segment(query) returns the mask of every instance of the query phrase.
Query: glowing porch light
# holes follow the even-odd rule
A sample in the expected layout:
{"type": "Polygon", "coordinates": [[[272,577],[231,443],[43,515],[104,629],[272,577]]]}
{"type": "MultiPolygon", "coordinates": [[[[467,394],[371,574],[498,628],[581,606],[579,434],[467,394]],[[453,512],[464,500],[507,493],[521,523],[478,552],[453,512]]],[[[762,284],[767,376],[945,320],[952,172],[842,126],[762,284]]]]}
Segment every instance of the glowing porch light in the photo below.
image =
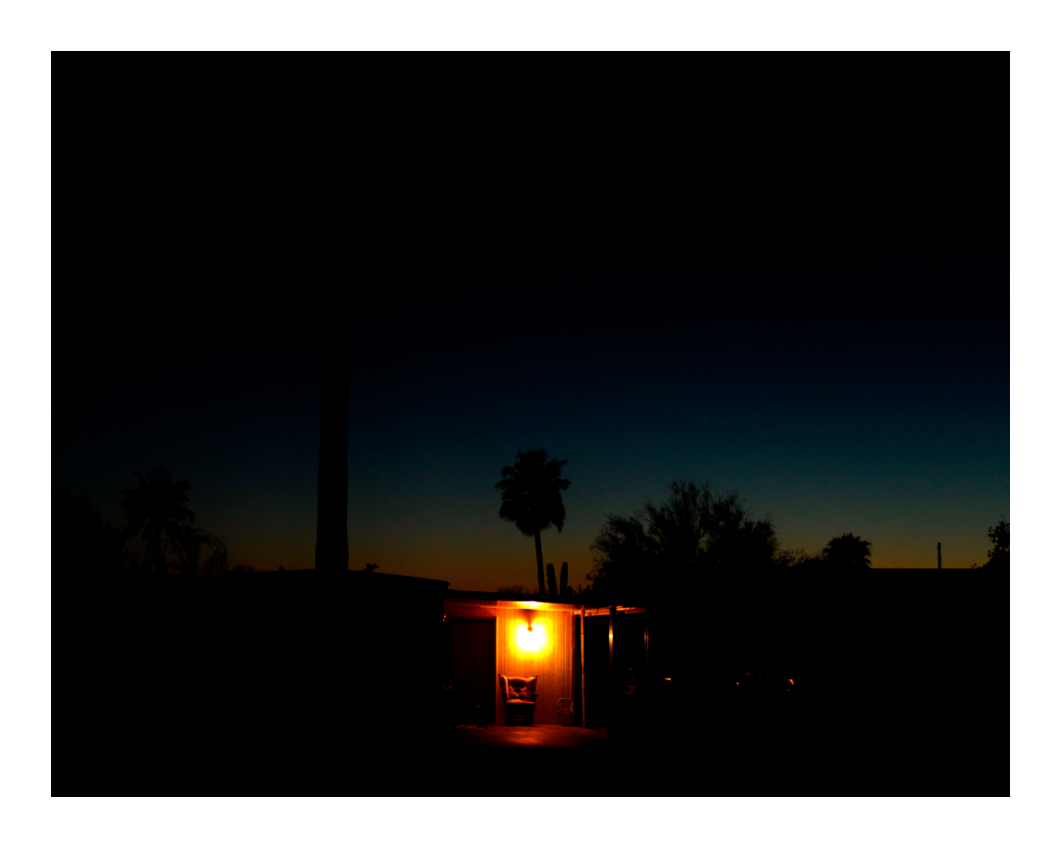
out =
{"type": "Polygon", "coordinates": [[[537,653],[545,646],[547,635],[545,626],[540,622],[531,622],[527,624],[518,623],[516,630],[516,644],[521,652],[537,653]]]}

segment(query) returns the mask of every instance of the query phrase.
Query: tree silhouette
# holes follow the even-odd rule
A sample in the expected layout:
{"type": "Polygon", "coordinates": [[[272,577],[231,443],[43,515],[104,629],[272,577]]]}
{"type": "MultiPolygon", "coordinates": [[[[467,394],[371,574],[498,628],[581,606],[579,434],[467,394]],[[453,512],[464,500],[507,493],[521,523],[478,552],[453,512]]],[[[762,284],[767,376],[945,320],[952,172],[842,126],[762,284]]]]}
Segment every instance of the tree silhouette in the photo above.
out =
{"type": "Polygon", "coordinates": [[[837,571],[843,571],[864,569],[870,567],[871,543],[849,533],[831,539],[822,551],[821,560],[827,569],[837,571]]]}
{"type": "Polygon", "coordinates": [[[608,515],[604,526],[590,547],[594,552],[594,569],[588,576],[595,592],[625,595],[634,592],[663,590],[669,591],[679,584],[684,586],[709,570],[761,570],[782,566],[785,562],[778,561],[775,531],[770,519],[753,520],[735,492],[722,496],[713,494],[707,486],[676,479],[670,485],[670,496],[657,507],[649,501],[631,516],[608,515]]]}
{"type": "Polygon", "coordinates": [[[83,580],[115,575],[125,564],[123,549],[127,537],[120,528],[109,526],[84,494],[74,496],[65,484],[53,486],[51,515],[52,537],[52,566],[55,576],[63,575],[83,580]]]}
{"type": "Polygon", "coordinates": [[[1010,567],[1009,552],[1010,530],[1010,524],[1002,518],[998,524],[988,530],[988,536],[994,545],[988,553],[988,560],[982,567],[992,567],[996,569],[1006,569],[1010,567]]]}
{"type": "Polygon", "coordinates": [[[764,571],[783,566],[777,559],[778,547],[775,529],[770,519],[754,520],[736,493],[731,493],[722,497],[713,498],[710,514],[710,522],[704,546],[705,563],[708,569],[718,570],[764,571]]]}
{"type": "MultiPolygon", "coordinates": [[[[670,482],[670,497],[657,507],[647,500],[642,508],[647,522],[646,534],[653,540],[653,545],[665,568],[669,570],[684,570],[694,565],[706,553],[701,547],[722,525],[721,516],[717,511],[718,503],[707,486],[681,480],[670,482]]],[[[716,549],[718,540],[714,538],[714,545],[716,549]]]]}
{"type": "Polygon", "coordinates": [[[544,448],[525,452],[517,451],[517,459],[513,466],[506,466],[501,470],[502,480],[494,486],[502,492],[502,502],[499,515],[502,519],[513,522],[524,535],[533,537],[535,541],[539,595],[545,596],[545,578],[540,533],[553,524],[560,533],[566,517],[561,492],[570,487],[570,481],[559,478],[566,461],[550,460],[544,448]]]}
{"type": "Polygon", "coordinates": [[[593,570],[586,576],[590,581],[593,592],[598,595],[611,594],[622,596],[630,595],[635,589],[646,587],[646,583],[653,581],[659,548],[658,540],[648,533],[643,522],[643,510],[628,517],[612,514],[607,515],[604,527],[590,546],[593,551],[593,570]]]}
{"type": "Polygon", "coordinates": [[[185,493],[189,486],[187,481],[174,481],[170,472],[163,467],[155,467],[149,474],[146,480],[138,471],[134,474],[140,481],[140,488],[123,490],[121,504],[128,517],[126,537],[131,537],[137,534],[147,543],[145,567],[161,577],[167,574],[167,566],[163,545],[163,536],[172,538],[182,531],[181,524],[193,522],[196,517],[186,506],[188,499],[185,493]]]}

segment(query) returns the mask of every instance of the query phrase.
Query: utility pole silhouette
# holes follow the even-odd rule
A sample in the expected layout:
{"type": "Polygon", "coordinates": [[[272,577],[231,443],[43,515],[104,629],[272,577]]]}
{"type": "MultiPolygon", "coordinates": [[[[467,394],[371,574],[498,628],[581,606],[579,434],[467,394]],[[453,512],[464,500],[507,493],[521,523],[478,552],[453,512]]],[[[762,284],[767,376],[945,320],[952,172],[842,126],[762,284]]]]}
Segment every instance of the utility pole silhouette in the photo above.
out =
{"type": "Polygon", "coordinates": [[[343,297],[338,303],[323,303],[325,312],[321,317],[321,363],[320,446],[318,476],[318,513],[315,564],[316,570],[334,572],[348,570],[347,506],[348,502],[348,318],[343,297]]]}
{"type": "Polygon", "coordinates": [[[941,542],[938,542],[937,546],[938,550],[938,569],[942,570],[942,561],[941,546],[941,542]]]}

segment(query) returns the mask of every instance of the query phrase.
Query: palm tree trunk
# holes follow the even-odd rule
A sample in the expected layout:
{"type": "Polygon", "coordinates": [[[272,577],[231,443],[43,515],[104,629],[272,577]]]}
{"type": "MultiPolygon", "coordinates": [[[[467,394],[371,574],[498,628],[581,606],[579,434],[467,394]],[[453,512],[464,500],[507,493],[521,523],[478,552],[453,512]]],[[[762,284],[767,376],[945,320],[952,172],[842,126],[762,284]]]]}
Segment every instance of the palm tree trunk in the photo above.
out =
{"type": "Polygon", "coordinates": [[[535,531],[534,534],[537,562],[537,573],[539,588],[539,595],[545,596],[545,584],[542,549],[540,537],[540,532],[535,531]]]}
{"type": "Polygon", "coordinates": [[[164,577],[166,572],[162,550],[162,531],[160,526],[156,531],[152,543],[154,550],[154,559],[153,563],[155,572],[157,576],[164,577]]]}
{"type": "Polygon", "coordinates": [[[339,297],[339,303],[324,302],[323,307],[327,310],[322,317],[322,350],[321,427],[318,475],[318,516],[315,561],[315,569],[326,571],[347,571],[349,555],[347,529],[348,481],[347,429],[348,417],[348,327],[343,298],[339,297]]]}

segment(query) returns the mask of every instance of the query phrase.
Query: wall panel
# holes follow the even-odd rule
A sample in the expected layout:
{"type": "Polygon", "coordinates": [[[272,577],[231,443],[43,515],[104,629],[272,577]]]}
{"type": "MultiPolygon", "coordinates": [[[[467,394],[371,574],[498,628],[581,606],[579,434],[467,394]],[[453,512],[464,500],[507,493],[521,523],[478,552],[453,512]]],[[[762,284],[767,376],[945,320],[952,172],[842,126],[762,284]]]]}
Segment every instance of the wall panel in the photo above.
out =
{"type": "MultiPolygon", "coordinates": [[[[558,722],[556,711],[558,698],[573,698],[574,653],[573,624],[572,614],[567,611],[546,611],[538,609],[519,609],[497,608],[497,673],[509,676],[537,676],[537,707],[534,713],[534,723],[553,724],[558,722]]],[[[503,700],[498,680],[497,695],[497,719],[504,720],[503,700]]]]}

